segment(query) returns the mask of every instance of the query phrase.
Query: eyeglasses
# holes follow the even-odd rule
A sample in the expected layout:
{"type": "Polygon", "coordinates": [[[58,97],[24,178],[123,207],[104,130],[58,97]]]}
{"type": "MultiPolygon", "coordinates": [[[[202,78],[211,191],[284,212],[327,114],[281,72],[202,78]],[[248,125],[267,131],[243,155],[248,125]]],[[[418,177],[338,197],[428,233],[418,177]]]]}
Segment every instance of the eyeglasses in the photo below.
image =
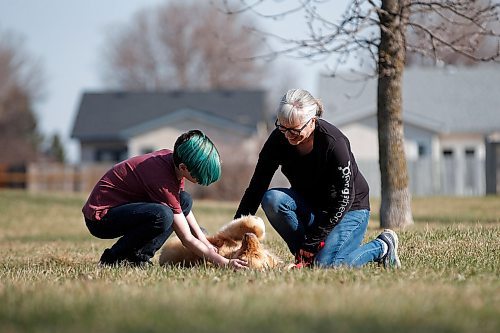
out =
{"type": "Polygon", "coordinates": [[[275,127],[281,132],[285,134],[286,134],[287,130],[291,135],[295,136],[299,136],[301,133],[301,132],[309,123],[314,117],[312,118],[310,118],[302,127],[298,129],[292,128],[288,128],[282,125],[278,122],[278,119],[276,119],[275,123],[275,127]]]}

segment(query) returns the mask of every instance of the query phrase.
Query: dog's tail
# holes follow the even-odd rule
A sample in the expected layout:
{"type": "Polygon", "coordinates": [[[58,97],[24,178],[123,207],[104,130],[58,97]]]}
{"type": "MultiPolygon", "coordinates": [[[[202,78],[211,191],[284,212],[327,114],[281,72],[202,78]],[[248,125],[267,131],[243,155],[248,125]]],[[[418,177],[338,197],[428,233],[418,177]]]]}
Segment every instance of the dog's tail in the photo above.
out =
{"type": "Polygon", "coordinates": [[[232,221],[223,227],[218,231],[217,235],[226,238],[226,239],[241,240],[246,233],[252,233],[256,235],[259,240],[263,240],[265,236],[265,225],[263,220],[257,216],[249,215],[247,216],[243,216],[239,218],[232,221]]]}

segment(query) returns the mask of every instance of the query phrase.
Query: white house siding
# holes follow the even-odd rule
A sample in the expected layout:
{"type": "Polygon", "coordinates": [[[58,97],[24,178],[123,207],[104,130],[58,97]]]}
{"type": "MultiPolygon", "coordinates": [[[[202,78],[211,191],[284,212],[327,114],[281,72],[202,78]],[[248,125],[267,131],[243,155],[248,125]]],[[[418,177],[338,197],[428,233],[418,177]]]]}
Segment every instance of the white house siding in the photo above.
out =
{"type": "Polygon", "coordinates": [[[369,160],[373,160],[378,161],[378,136],[376,128],[375,128],[365,121],[357,123],[352,123],[345,126],[340,127],[340,130],[347,136],[349,140],[351,145],[351,149],[356,159],[369,160]]]}
{"type": "Polygon", "coordinates": [[[183,133],[181,129],[169,127],[164,127],[145,133],[141,134],[131,138],[128,145],[129,157],[140,155],[149,152],[157,150],[166,148],[173,149],[176,140],[179,135],[183,133]]]}
{"type": "MultiPolygon", "coordinates": [[[[434,193],[438,191],[437,187],[439,172],[433,172],[433,162],[431,157],[434,153],[435,145],[435,135],[430,131],[414,126],[406,124],[404,129],[405,139],[405,151],[408,162],[408,166],[410,181],[410,186],[414,194],[419,195],[434,193]],[[426,152],[426,156],[419,156],[419,145],[423,145],[426,152]],[[416,181],[425,177],[425,181],[416,181]]],[[[358,164],[359,168],[369,184],[371,195],[376,197],[380,196],[380,172],[378,154],[378,137],[376,119],[375,115],[355,122],[338,127],[348,137],[351,144],[351,148],[358,164]]]]}
{"type": "MultiPolygon", "coordinates": [[[[364,119],[338,126],[341,130],[348,138],[351,144],[351,147],[356,159],[365,160],[371,160],[378,161],[378,137],[376,117],[371,116],[364,119]]],[[[409,124],[405,124],[404,128],[405,146],[405,153],[408,160],[416,160],[428,156],[433,156],[437,159],[438,155],[434,150],[440,146],[436,146],[436,134],[429,130],[409,124]],[[421,154],[423,150],[424,155],[421,154]]]]}
{"type": "Polygon", "coordinates": [[[485,193],[485,168],[484,164],[485,156],[484,136],[477,134],[453,134],[451,135],[441,135],[441,157],[442,161],[441,168],[443,175],[443,189],[445,194],[472,195],[481,195],[485,193]]]}
{"type": "MultiPolygon", "coordinates": [[[[406,144],[406,151],[408,156],[410,177],[424,177],[420,180],[411,182],[412,190],[425,195],[431,194],[446,195],[482,195],[486,193],[486,181],[488,181],[488,193],[498,193],[496,174],[500,174],[500,168],[494,165],[496,160],[495,149],[486,149],[485,136],[500,129],[500,113],[498,108],[500,96],[493,87],[497,87],[500,77],[500,65],[489,64],[478,66],[463,67],[447,66],[442,68],[430,67],[406,67],[403,79],[403,116],[405,124],[412,123],[440,134],[429,137],[431,141],[416,137],[416,145],[406,144]],[[431,157],[421,156],[416,160],[412,157],[430,143],[431,157]],[[429,178],[432,171],[433,187],[425,186],[429,178]],[[468,133],[474,135],[464,136],[459,133],[468,133]],[[488,162],[488,178],[485,170],[488,162]],[[445,159],[443,155],[443,151],[448,152],[445,159]]],[[[336,119],[347,119],[351,123],[358,122],[365,117],[371,109],[375,115],[377,102],[377,78],[365,80],[359,76],[339,72],[334,78],[322,76],[319,83],[320,92],[318,96],[336,119]]],[[[409,132],[405,127],[405,140],[410,139],[409,132]]]]}
{"type": "Polygon", "coordinates": [[[440,137],[442,150],[448,149],[452,149],[458,156],[465,156],[466,149],[475,149],[475,155],[477,159],[484,159],[485,155],[484,136],[480,134],[441,134],[440,137]]]}
{"type": "Polygon", "coordinates": [[[351,149],[357,162],[359,169],[367,181],[370,189],[370,195],[376,197],[380,196],[380,172],[378,160],[378,137],[376,121],[376,117],[369,117],[359,121],[350,123],[337,125],[334,120],[327,119],[339,128],[347,137],[351,145],[351,149]]]}
{"type": "MultiPolygon", "coordinates": [[[[404,129],[405,141],[405,151],[408,163],[408,172],[411,192],[416,196],[433,195],[481,195],[485,193],[484,155],[485,157],[484,138],[480,135],[439,135],[430,130],[417,126],[406,124],[404,129]],[[443,156],[443,151],[453,151],[452,156],[443,156]]],[[[348,137],[351,143],[351,147],[361,171],[369,183],[371,196],[380,196],[380,173],[378,159],[378,140],[375,117],[369,117],[359,121],[340,126],[341,131],[348,137]]]]}
{"type": "Polygon", "coordinates": [[[404,127],[405,144],[407,145],[404,147],[409,149],[406,152],[407,158],[410,160],[416,160],[424,158],[437,158],[438,155],[432,150],[438,148],[434,144],[437,137],[435,133],[431,131],[418,126],[414,126],[407,123],[404,127]]]}
{"type": "Polygon", "coordinates": [[[256,153],[256,145],[254,137],[246,137],[236,131],[227,128],[217,127],[200,122],[189,120],[184,120],[167,126],[161,127],[142,134],[137,135],[131,138],[128,145],[130,157],[150,151],[166,148],[173,149],[175,142],[179,135],[191,129],[200,129],[214,142],[221,156],[222,161],[227,163],[235,161],[254,161],[256,153]]]}

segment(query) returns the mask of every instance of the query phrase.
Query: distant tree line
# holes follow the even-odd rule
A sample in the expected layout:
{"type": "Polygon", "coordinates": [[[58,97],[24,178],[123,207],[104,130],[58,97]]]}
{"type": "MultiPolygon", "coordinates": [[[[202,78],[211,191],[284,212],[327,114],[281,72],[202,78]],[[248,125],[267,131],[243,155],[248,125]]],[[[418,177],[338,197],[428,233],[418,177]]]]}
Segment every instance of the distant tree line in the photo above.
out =
{"type": "Polygon", "coordinates": [[[40,66],[26,52],[20,37],[10,32],[0,31],[0,145],[2,152],[0,156],[0,163],[7,164],[22,163],[35,160],[38,156],[38,145],[40,141],[40,135],[37,129],[37,120],[33,111],[34,100],[39,97],[42,77],[40,66]]]}
{"type": "Polygon", "coordinates": [[[44,92],[42,88],[44,81],[43,69],[39,62],[30,54],[26,50],[21,36],[11,31],[0,30],[0,144],[1,150],[0,163],[11,168],[25,167],[27,163],[38,160],[42,157],[53,161],[64,162],[65,158],[64,146],[58,134],[54,134],[44,145],[44,137],[38,128],[38,121],[35,111],[35,105],[40,99],[44,92]]]}

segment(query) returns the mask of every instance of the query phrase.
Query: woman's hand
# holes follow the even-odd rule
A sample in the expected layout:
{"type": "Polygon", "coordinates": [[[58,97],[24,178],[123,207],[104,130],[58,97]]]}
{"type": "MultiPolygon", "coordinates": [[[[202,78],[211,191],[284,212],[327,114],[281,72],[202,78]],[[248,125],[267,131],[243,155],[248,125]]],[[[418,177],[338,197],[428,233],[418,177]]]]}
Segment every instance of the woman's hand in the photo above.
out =
{"type": "Polygon", "coordinates": [[[313,265],[315,254],[306,250],[302,249],[299,249],[296,254],[295,257],[295,263],[288,266],[287,265],[287,270],[293,269],[294,268],[299,269],[307,267],[311,267],[313,265]]]}
{"type": "Polygon", "coordinates": [[[229,259],[228,263],[227,264],[228,267],[231,267],[236,270],[239,269],[248,269],[248,262],[240,259],[229,259]]]}
{"type": "Polygon", "coordinates": [[[312,261],[314,258],[315,254],[311,252],[307,251],[303,249],[299,249],[298,256],[304,259],[302,260],[305,261],[312,261]]]}

